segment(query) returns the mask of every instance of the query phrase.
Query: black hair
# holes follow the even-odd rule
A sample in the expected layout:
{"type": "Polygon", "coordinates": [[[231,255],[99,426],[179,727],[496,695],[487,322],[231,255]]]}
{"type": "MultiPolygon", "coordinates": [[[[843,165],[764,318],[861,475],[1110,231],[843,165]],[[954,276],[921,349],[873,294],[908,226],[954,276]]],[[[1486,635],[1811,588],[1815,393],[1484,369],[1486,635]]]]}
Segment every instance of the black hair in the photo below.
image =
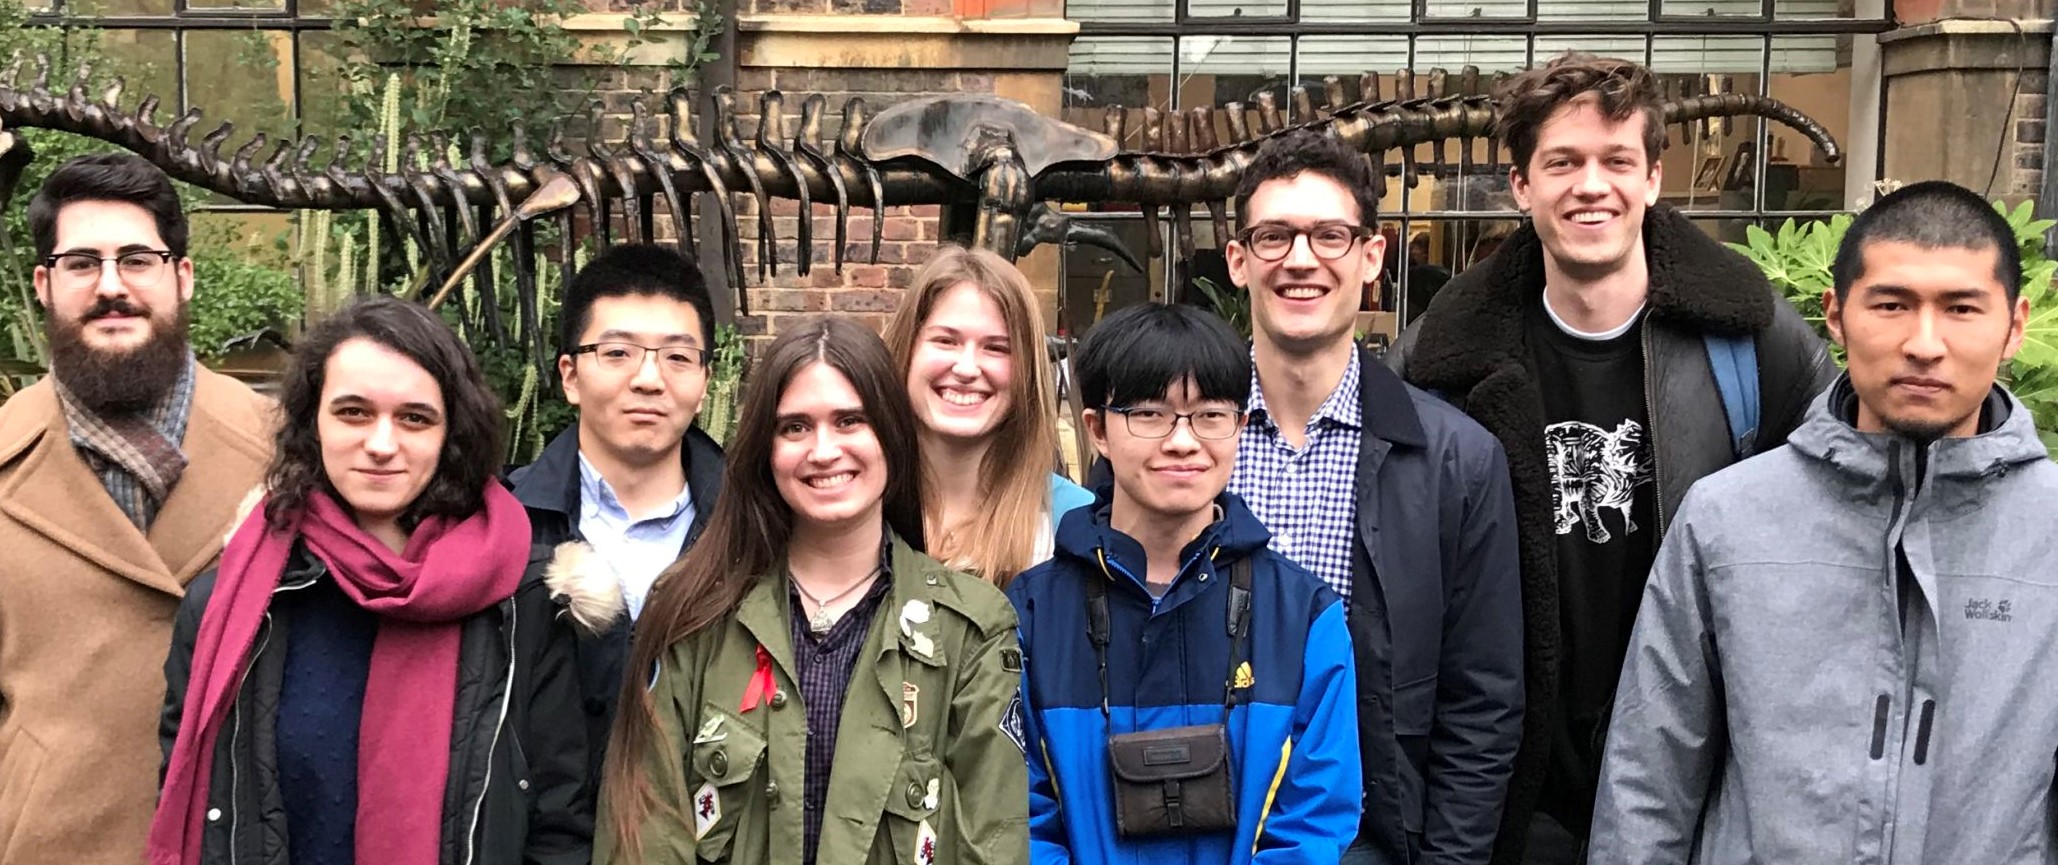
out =
{"type": "Polygon", "coordinates": [[[701,322],[701,349],[714,349],[714,311],[706,279],[694,259],[672,247],[652,244],[626,244],[607,248],[577,273],[562,296],[560,322],[560,354],[570,354],[591,321],[591,306],[600,298],[644,295],[659,296],[691,305],[701,322]]]}
{"type": "Polygon", "coordinates": [[[1983,197],[1969,189],[1947,181],[1935,180],[1912,183],[1879,199],[1856,217],[1843,236],[1831,269],[1836,297],[1841,301],[1864,273],[1863,250],[1870,243],[1900,241],[1928,250],[1953,248],[1980,251],[1993,248],[1997,253],[1995,275],[2011,305],[2020,295],[2022,265],[2020,251],[2011,224],[1983,197]]]}
{"type": "Polygon", "coordinates": [[[166,172],[133,153],[110,153],[84,156],[67,161],[48,176],[27,207],[27,215],[38,262],[55,253],[58,213],[67,204],[84,201],[111,201],[135,205],[150,213],[168,250],[182,259],[188,254],[189,232],[187,220],[176,192],[166,172]]]}
{"type": "Polygon", "coordinates": [[[1248,399],[1252,376],[1248,346],[1219,316],[1189,305],[1148,302],[1123,308],[1093,327],[1079,345],[1073,365],[1084,407],[1095,409],[1163,398],[1175,384],[1190,377],[1201,400],[1226,400],[1241,408],[1248,399]]]}
{"type": "Polygon", "coordinates": [[[1250,199],[1262,184],[1277,179],[1287,179],[1309,172],[1329,178],[1344,188],[1357,204],[1359,225],[1372,226],[1376,225],[1378,200],[1370,170],[1363,155],[1353,152],[1338,139],[1301,128],[1265,140],[1241,175],[1234,198],[1238,227],[1245,226],[1250,199]]]}
{"type": "Polygon", "coordinates": [[[399,522],[410,529],[428,516],[466,518],[483,508],[486,485],[495,482],[504,452],[501,409],[473,354],[443,320],[419,304],[383,294],[355,300],[317,324],[295,348],[279,397],[283,417],[275,435],[274,456],[267,472],[266,520],[276,528],[287,528],[315,491],[337,494],[324,469],[318,422],[328,360],[341,345],[353,339],[365,339],[405,356],[420,366],[437,382],[443,396],[446,433],[433,478],[402,514],[399,522]]]}

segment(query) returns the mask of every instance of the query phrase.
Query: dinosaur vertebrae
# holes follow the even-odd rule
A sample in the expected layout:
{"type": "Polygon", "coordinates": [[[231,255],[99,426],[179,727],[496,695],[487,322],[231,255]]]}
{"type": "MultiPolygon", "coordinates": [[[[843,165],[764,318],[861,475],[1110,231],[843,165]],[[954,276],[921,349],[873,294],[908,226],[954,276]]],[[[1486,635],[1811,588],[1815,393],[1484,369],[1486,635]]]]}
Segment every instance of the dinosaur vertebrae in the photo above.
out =
{"type": "MultiPolygon", "coordinates": [[[[659,195],[682,240],[692,236],[688,195],[711,191],[735,285],[743,284],[733,193],[747,189],[757,202],[759,280],[778,265],[771,198],[800,203],[795,263],[804,275],[813,263],[812,202],[833,203],[837,209],[832,256],[841,269],[850,208],[926,204],[993,205],[979,197],[975,179],[920,155],[877,161],[862,146],[871,114],[862,98],[845,102],[840,133],[825,149],[822,128],[827,99],[817,93],[803,99],[798,131],[788,139],[780,92],[760,94],[756,135],[747,141],[739,131],[734,92],[720,87],[711,94],[716,140],[702,143],[694,132],[689,92],[679,87],[666,95],[667,140],[652,138],[652,110],[634,102],[626,141],[615,145],[590,134],[582,156],[566,150],[563,122],[554,123],[543,158],[529,151],[522,128],[515,126],[511,159],[488,161],[489,138],[471,129],[466,159],[455,161],[445,135],[406,136],[398,174],[381,171],[389,143],[377,136],[356,168],[351,139],[338,135],[323,168],[311,164],[325,144],[318,135],[277,142],[261,164],[252,164],[269,142],[260,132],[223,159],[234,125],[225,121],[194,145],[189,137],[203,115],[194,107],[165,127],[156,123],[157,96],[146,96],[133,112],[121,108],[119,79],[96,100],[87,94],[90,68],[82,65],[67,94],[51,92],[49,58],[39,58],[32,83],[19,88],[20,57],[0,77],[0,128],[42,127],[96,137],[137,152],[181,180],[250,203],[293,209],[376,209],[388,213],[444,268],[453,260],[452,241],[470,245],[480,237],[474,206],[485,220],[507,212],[555,175],[570,175],[604,240],[611,240],[609,211],[619,206],[630,241],[652,238],[659,195]]],[[[1038,201],[1143,204],[1148,221],[1169,205],[1182,254],[1192,255],[1191,205],[1206,205],[1219,237],[1227,235],[1225,204],[1263,139],[1299,127],[1334,135],[1374,160],[1383,183],[1386,152],[1398,149],[1402,181],[1412,186],[1421,172],[1413,146],[1437,142],[1430,173],[1449,172],[1448,143],[1492,136],[1496,114],[1473,66],[1463,69],[1456,87],[1441,69],[1427,75],[1427,96],[1417,97],[1412,73],[1395,75],[1397,99],[1384,101],[1376,72],[1360,77],[1360,100],[1346,104],[1340,79],[1325,80],[1325,104],[1318,110],[1304,87],[1290,91],[1300,123],[1286,124],[1271,92],[1257,94],[1253,107],[1234,102],[1221,109],[1233,141],[1218,144],[1215,108],[1170,113],[1141,109],[1142,150],[1116,153],[1105,160],[1063,162],[1044,168],[1011,192],[1005,206],[1020,216],[1038,201]]],[[[1776,100],[1738,93],[1673,98],[1664,103],[1668,124],[1755,114],[1795,127],[1836,160],[1837,145],[1820,125],[1776,100]]],[[[1133,110],[1117,107],[1107,111],[1107,131],[1117,142],[1126,136],[1133,110]]],[[[598,132],[603,109],[597,100],[589,107],[590,131],[598,132]]],[[[1471,147],[1460,143],[1458,169],[1469,170],[1471,147]]],[[[880,220],[874,219],[873,260],[877,260],[880,220]]],[[[1489,147],[1489,169],[1499,170],[1497,150],[1489,147]]],[[[1160,255],[1157,231],[1150,231],[1152,255],[1160,255]]],[[[994,237],[974,240],[1001,248],[994,237]]]]}

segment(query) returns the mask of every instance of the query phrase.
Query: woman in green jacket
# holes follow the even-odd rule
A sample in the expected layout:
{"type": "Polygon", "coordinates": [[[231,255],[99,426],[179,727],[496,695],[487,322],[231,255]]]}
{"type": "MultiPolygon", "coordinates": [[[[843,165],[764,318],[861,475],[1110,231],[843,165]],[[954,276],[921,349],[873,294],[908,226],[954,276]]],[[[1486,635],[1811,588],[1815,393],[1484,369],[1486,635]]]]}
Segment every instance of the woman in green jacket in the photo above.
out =
{"type": "Polygon", "coordinates": [[[1013,611],[997,588],[939,565],[922,553],[921,478],[915,426],[900,374],[879,337],[859,324],[832,318],[780,336],[757,365],[728,456],[724,490],[701,540],[660,578],[636,631],[623,703],[608,753],[597,861],[635,865],[702,861],[756,865],[1027,863],[1026,782],[1018,697],[1021,663],[1013,611]]]}

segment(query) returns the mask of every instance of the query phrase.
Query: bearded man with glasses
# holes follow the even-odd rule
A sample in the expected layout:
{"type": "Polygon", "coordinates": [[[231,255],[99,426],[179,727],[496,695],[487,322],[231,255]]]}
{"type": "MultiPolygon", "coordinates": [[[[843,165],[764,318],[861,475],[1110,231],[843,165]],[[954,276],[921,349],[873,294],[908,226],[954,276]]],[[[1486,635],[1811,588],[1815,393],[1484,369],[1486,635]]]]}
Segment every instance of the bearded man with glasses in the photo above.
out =
{"type": "Polygon", "coordinates": [[[1270,139],[1243,174],[1235,200],[1241,230],[1224,250],[1233,280],[1251,294],[1254,372],[1230,485],[1272,533],[1271,546],[1310,570],[1346,601],[1355,662],[1365,814],[1343,863],[1482,863],[1489,853],[1522,725],[1522,623],[1510,486],[1503,449],[1484,429],[1436,397],[1408,385],[1354,343],[1355,317],[1367,288],[1380,276],[1385,241],[1376,233],[1376,197],[1365,160],[1333,140],[1306,131],[1270,139]]]}
{"type": "Polygon", "coordinates": [[[29,204],[28,219],[40,264],[32,273],[36,296],[44,311],[50,374],[0,405],[0,639],[0,863],[140,861],[156,798],[161,752],[157,735],[171,625],[187,583],[214,564],[237,519],[239,503],[259,484],[271,453],[275,406],[243,384],[198,365],[187,339],[187,305],[195,290],[187,223],[168,176],[137,156],[83,156],[56,169],[29,204]]]}

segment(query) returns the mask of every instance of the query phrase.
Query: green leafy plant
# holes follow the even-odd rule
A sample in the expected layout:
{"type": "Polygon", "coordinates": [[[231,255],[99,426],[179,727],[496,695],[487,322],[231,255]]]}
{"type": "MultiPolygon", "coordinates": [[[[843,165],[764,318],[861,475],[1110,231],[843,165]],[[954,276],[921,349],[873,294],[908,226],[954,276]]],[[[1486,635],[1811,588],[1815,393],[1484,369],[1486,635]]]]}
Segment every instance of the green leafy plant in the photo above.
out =
{"type": "MultiPolygon", "coordinates": [[[[2012,209],[1997,200],[1993,207],[2009,221],[2021,254],[2023,274],[2021,292],[2029,301],[2031,310],[2021,351],[2002,371],[2003,380],[2032,413],[2045,446],[2058,458],[2058,298],[2051,287],[2058,263],[2047,256],[2045,235],[2058,221],[2035,218],[2031,203],[2025,201],[2012,209]]],[[[1756,263],[1774,286],[1827,338],[1822,299],[1834,286],[1832,267],[1837,250],[1854,219],[1851,215],[1838,215],[1829,220],[1798,223],[1789,218],[1775,233],[1753,225],[1747,228],[1745,244],[1727,244],[1756,263]]],[[[1839,364],[1843,363],[1843,350],[1838,346],[1835,352],[1839,364]]]]}
{"type": "Polygon", "coordinates": [[[1208,300],[1213,311],[1227,322],[1245,339],[1251,338],[1250,298],[1248,292],[1234,288],[1223,289],[1206,276],[1192,279],[1193,286],[1199,289],[1208,300]]]}
{"type": "Polygon", "coordinates": [[[746,341],[733,326],[724,324],[717,327],[715,334],[715,347],[711,354],[707,391],[696,423],[719,443],[725,443],[735,430],[747,363],[746,341]]]}

